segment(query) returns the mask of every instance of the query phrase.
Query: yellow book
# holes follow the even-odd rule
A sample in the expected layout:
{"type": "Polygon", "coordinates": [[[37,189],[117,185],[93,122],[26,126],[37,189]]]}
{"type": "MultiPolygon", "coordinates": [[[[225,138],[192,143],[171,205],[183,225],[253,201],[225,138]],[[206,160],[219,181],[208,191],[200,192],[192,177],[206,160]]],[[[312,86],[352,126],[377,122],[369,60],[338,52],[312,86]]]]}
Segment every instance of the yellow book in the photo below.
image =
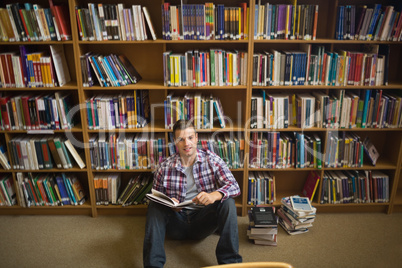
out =
{"type": "Polygon", "coordinates": [[[285,38],[286,40],[290,38],[288,38],[289,32],[289,22],[290,18],[289,17],[290,5],[287,5],[286,8],[286,18],[285,33],[285,38]]]}
{"type": "Polygon", "coordinates": [[[134,90],[133,102],[133,106],[132,119],[133,127],[136,128],[138,127],[138,122],[137,117],[138,113],[137,100],[136,102],[137,98],[137,90],[134,90]]]}
{"type": "Polygon", "coordinates": [[[249,34],[249,7],[247,7],[246,21],[245,23],[244,32],[245,38],[243,39],[248,40],[249,34]]]}
{"type": "Polygon", "coordinates": [[[237,7],[236,14],[236,19],[238,22],[238,34],[237,39],[242,39],[241,25],[242,25],[241,9],[240,6],[238,9],[237,7]]]}
{"type": "Polygon", "coordinates": [[[229,84],[228,82],[229,85],[233,85],[233,54],[231,53],[228,54],[229,58],[229,64],[228,62],[229,68],[229,80],[228,78],[229,82],[228,80],[229,84]]]}

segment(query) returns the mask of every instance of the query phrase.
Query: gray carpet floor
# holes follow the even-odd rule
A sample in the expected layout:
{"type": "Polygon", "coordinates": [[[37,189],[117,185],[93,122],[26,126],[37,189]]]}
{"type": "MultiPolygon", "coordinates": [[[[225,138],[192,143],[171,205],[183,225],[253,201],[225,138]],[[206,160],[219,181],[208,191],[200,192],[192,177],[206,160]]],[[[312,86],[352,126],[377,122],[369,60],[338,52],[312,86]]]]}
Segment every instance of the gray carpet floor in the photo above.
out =
{"type": "MultiPolygon", "coordinates": [[[[142,267],[142,246],[144,234],[145,216],[102,216],[95,218],[85,216],[0,216],[0,267],[142,267]]],[[[278,247],[253,245],[246,235],[248,219],[244,217],[239,217],[240,252],[245,262],[260,261],[279,261],[289,263],[296,267],[402,267],[402,213],[389,215],[376,213],[364,214],[318,214],[313,226],[308,233],[294,236],[287,235],[279,226],[278,247]]],[[[216,265],[215,248],[218,238],[217,234],[200,241],[179,241],[167,240],[165,245],[167,257],[166,268],[175,267],[197,267],[216,265]]]]}

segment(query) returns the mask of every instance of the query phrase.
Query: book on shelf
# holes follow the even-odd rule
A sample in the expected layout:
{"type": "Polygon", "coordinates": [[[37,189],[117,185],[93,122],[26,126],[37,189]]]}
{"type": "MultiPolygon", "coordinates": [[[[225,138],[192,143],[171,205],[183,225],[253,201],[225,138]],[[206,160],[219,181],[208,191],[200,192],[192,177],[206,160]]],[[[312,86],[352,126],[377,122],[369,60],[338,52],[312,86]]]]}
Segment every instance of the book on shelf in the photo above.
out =
{"type": "Polygon", "coordinates": [[[313,200],[314,196],[319,184],[320,179],[320,175],[315,171],[310,171],[303,187],[302,194],[304,197],[308,197],[310,200],[311,201],[313,200]]]}
{"type": "Polygon", "coordinates": [[[44,206],[82,205],[85,203],[86,197],[86,192],[77,176],[71,174],[67,175],[63,173],[57,175],[46,173],[41,174],[23,173],[19,172],[16,174],[18,186],[18,190],[21,196],[21,202],[23,207],[44,206]]]}
{"type": "Polygon", "coordinates": [[[17,204],[16,190],[12,176],[9,174],[4,174],[0,176],[0,206],[13,206],[17,204]]]}
{"type": "Polygon", "coordinates": [[[7,170],[11,169],[11,166],[8,158],[7,147],[4,145],[0,144],[0,164],[3,169],[7,170]]]}
{"type": "Polygon", "coordinates": [[[88,3],[88,7],[80,6],[75,6],[75,11],[77,22],[78,32],[82,41],[104,41],[111,40],[134,41],[139,41],[148,40],[147,27],[153,40],[156,40],[156,35],[147,7],[139,5],[132,5],[126,8],[123,3],[113,4],[100,4],[88,3]]]}
{"type": "Polygon", "coordinates": [[[61,87],[70,81],[71,81],[71,78],[69,70],[67,63],[65,54],[64,50],[64,46],[60,45],[50,45],[50,49],[54,65],[55,71],[57,75],[58,83],[61,87]]]}
{"type": "Polygon", "coordinates": [[[54,18],[55,25],[57,37],[58,41],[59,40],[65,41],[72,40],[70,17],[68,5],[63,4],[61,5],[57,5],[53,4],[53,0],[49,0],[49,3],[50,9],[54,18]]]}
{"type": "Polygon", "coordinates": [[[149,112],[150,108],[149,101],[149,95],[148,90],[134,90],[133,93],[121,93],[117,95],[97,94],[86,100],[87,121],[89,129],[113,129],[142,128],[146,126],[146,124],[150,122],[149,112]]]}
{"type": "Polygon", "coordinates": [[[255,205],[272,204],[276,199],[276,187],[275,176],[270,173],[271,172],[265,171],[253,171],[249,173],[248,186],[248,196],[247,203],[250,205],[255,205]]]}
{"type": "Polygon", "coordinates": [[[31,170],[37,170],[54,168],[65,169],[73,168],[73,162],[73,158],[82,169],[85,165],[77,152],[73,149],[75,152],[70,151],[72,146],[70,141],[60,136],[51,136],[33,137],[21,135],[13,138],[9,141],[9,145],[11,158],[11,164],[14,169],[31,170]]]}
{"type": "Polygon", "coordinates": [[[210,51],[190,50],[184,53],[174,53],[170,51],[163,52],[164,86],[187,86],[192,87],[215,86],[233,86],[246,85],[247,63],[247,52],[235,50],[234,52],[221,49],[212,49],[211,47],[210,51]]]}
{"type": "Polygon", "coordinates": [[[149,137],[145,134],[139,133],[135,134],[119,134],[111,133],[107,136],[98,135],[94,134],[89,137],[89,141],[91,165],[92,168],[97,170],[118,169],[153,169],[164,160],[166,153],[165,138],[149,137]]]}
{"type": "Polygon", "coordinates": [[[371,141],[369,137],[366,137],[364,141],[363,142],[363,146],[367,156],[368,156],[373,166],[375,166],[377,161],[379,157],[380,156],[378,151],[374,145],[371,141]]]}
{"type": "Polygon", "coordinates": [[[162,15],[162,37],[166,40],[248,40],[249,34],[249,26],[247,20],[249,17],[249,9],[246,2],[237,4],[239,6],[226,6],[222,4],[207,3],[203,4],[191,4],[173,5],[169,3],[165,3],[161,5],[162,15]]]}
{"type": "Polygon", "coordinates": [[[389,176],[381,171],[372,171],[368,170],[360,171],[351,171],[326,171],[323,178],[321,195],[320,199],[320,203],[338,204],[341,203],[380,203],[389,202],[389,176]]]}
{"type": "Polygon", "coordinates": [[[131,84],[135,84],[141,80],[141,76],[127,58],[126,56],[113,54],[106,56],[95,54],[88,52],[81,56],[80,59],[82,74],[83,86],[88,87],[94,86],[96,81],[98,81],[99,85],[103,87],[119,86],[123,86],[131,84]]]}
{"type": "Polygon", "coordinates": [[[345,5],[347,6],[340,5],[337,7],[336,28],[335,38],[341,40],[384,41],[400,41],[402,37],[401,32],[402,19],[399,15],[399,11],[393,6],[389,5],[373,4],[375,5],[364,5],[359,8],[354,5],[345,5]]]}
{"type": "Polygon", "coordinates": [[[250,140],[250,154],[249,163],[251,168],[266,168],[281,169],[294,167],[297,168],[316,168],[321,169],[323,160],[321,140],[318,134],[305,134],[296,132],[292,133],[278,132],[274,132],[252,132],[250,140]]]}
{"type": "Polygon", "coordinates": [[[76,118],[68,112],[72,109],[72,94],[70,93],[55,92],[54,94],[47,94],[33,95],[29,94],[17,95],[6,95],[2,97],[0,95],[0,104],[2,108],[1,116],[2,122],[1,128],[8,130],[46,130],[71,129],[74,125],[76,118]]]}

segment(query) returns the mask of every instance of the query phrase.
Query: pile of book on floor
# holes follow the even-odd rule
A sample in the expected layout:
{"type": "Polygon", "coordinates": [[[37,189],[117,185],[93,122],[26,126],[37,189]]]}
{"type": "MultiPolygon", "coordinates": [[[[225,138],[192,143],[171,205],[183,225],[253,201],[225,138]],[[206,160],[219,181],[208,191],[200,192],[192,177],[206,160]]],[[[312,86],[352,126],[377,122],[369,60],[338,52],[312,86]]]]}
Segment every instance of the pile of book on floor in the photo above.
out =
{"type": "Polygon", "coordinates": [[[305,233],[310,230],[308,228],[313,226],[312,223],[314,222],[316,214],[316,208],[311,206],[310,198],[305,197],[301,197],[297,195],[293,196],[287,197],[282,198],[281,203],[281,208],[279,208],[277,212],[279,225],[283,227],[283,228],[288,234],[292,235],[305,233]]]}
{"type": "Polygon", "coordinates": [[[275,213],[275,207],[267,206],[256,206],[251,208],[248,212],[249,220],[249,227],[247,231],[247,234],[250,240],[252,240],[255,244],[260,245],[277,246],[278,219],[275,213]]]}

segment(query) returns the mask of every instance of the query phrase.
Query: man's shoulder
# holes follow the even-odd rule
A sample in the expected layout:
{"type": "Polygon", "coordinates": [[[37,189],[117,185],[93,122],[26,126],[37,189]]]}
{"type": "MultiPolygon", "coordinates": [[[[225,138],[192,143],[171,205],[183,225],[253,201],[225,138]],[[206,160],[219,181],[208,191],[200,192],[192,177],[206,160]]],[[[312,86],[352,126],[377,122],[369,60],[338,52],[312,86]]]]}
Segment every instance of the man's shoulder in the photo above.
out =
{"type": "Polygon", "coordinates": [[[167,167],[171,167],[172,165],[172,164],[176,163],[178,155],[176,152],[175,154],[171,155],[159,164],[159,167],[163,168],[167,167]]]}
{"type": "Polygon", "coordinates": [[[201,161],[206,160],[213,163],[223,161],[218,155],[213,152],[209,150],[203,149],[198,149],[198,153],[201,161]]]}

